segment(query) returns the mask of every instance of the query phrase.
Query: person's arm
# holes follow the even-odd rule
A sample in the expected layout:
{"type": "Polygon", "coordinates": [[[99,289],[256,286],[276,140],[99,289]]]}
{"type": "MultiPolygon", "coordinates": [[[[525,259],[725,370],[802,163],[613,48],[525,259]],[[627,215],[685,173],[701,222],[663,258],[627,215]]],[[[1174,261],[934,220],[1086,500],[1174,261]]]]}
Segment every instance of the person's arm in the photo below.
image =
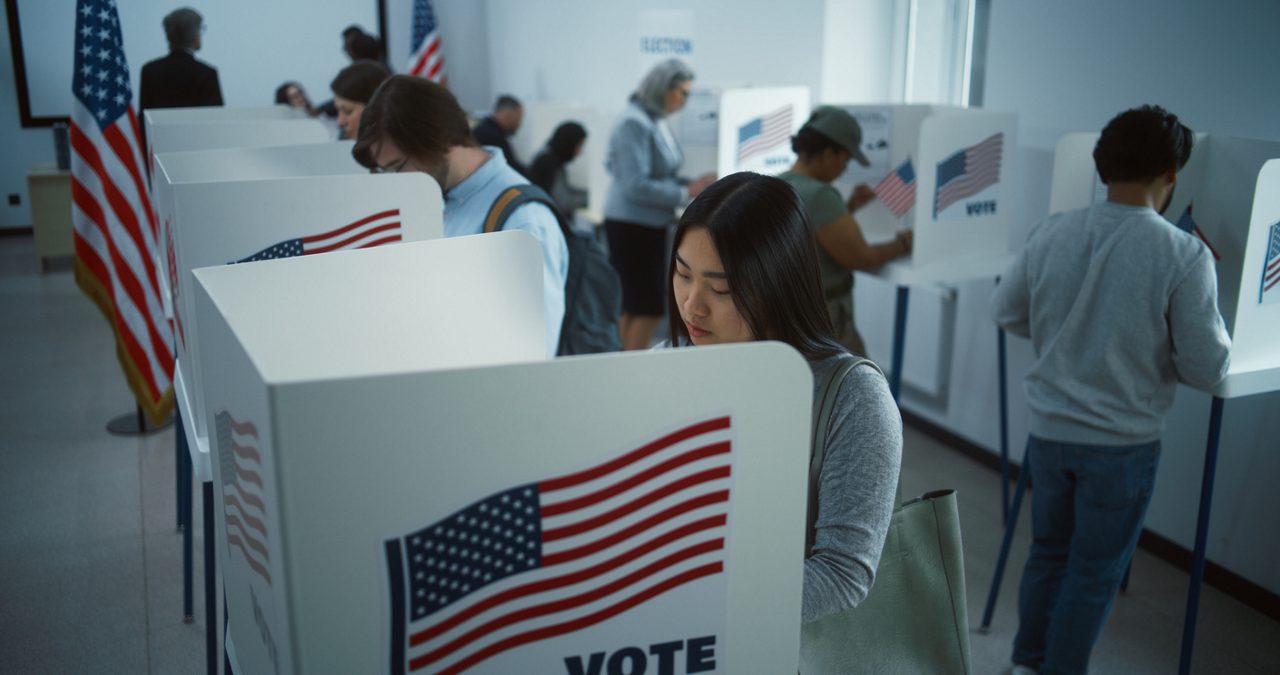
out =
{"type": "Polygon", "coordinates": [[[1030,337],[1029,292],[1029,281],[1027,277],[1027,263],[1025,251],[1018,255],[1014,262],[1001,278],[994,292],[992,300],[992,312],[994,321],[1006,331],[1024,337],[1030,337]]]}
{"type": "Polygon", "coordinates": [[[1193,265],[1176,284],[1169,303],[1168,318],[1174,364],[1180,381],[1196,388],[1209,389],[1222,380],[1228,369],[1230,354],[1230,340],[1217,305],[1217,290],[1214,264],[1207,249],[1202,247],[1193,265]]]}
{"type": "Polygon", "coordinates": [[[884,377],[869,365],[855,367],[846,378],[835,402],[820,479],[814,547],[804,566],[802,622],[810,622],[859,605],[872,587],[894,507],[902,454],[902,421],[884,377]]]}
{"type": "Polygon", "coordinates": [[[687,190],[673,177],[655,177],[651,175],[652,169],[651,147],[653,142],[652,129],[648,129],[637,119],[626,119],[617,128],[610,141],[610,169],[614,183],[632,201],[673,209],[686,198],[687,190]]]}
{"type": "Polygon", "coordinates": [[[204,104],[211,106],[220,106],[224,105],[224,101],[220,87],[220,83],[216,69],[210,68],[209,75],[207,84],[204,104]]]}
{"type": "Polygon", "coordinates": [[[816,233],[817,242],[834,260],[846,269],[853,270],[867,270],[877,268],[885,263],[909,253],[911,242],[911,230],[902,230],[892,241],[876,245],[871,245],[867,243],[858,224],[850,214],[846,212],[819,228],[816,233]]]}

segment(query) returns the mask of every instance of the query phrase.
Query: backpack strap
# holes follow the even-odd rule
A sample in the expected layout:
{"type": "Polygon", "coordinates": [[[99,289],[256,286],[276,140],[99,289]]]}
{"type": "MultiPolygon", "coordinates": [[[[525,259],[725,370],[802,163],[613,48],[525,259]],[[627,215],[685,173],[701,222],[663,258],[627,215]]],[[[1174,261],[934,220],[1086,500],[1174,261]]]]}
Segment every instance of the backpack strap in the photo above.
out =
{"type": "Polygon", "coordinates": [[[500,231],[504,228],[506,222],[515,210],[528,203],[535,202],[545,204],[551,212],[562,232],[567,239],[570,233],[560,214],[558,206],[545,191],[534,185],[528,183],[509,187],[501,192],[497,199],[493,203],[484,222],[483,233],[490,233],[500,231]]]}
{"type": "Polygon", "coordinates": [[[815,403],[811,441],[811,452],[809,472],[805,557],[811,556],[815,540],[816,521],[818,514],[818,495],[822,468],[825,456],[827,433],[838,393],[849,372],[860,365],[869,364],[879,372],[879,367],[870,360],[850,355],[830,373],[820,391],[820,398],[816,399],[815,403]]]}

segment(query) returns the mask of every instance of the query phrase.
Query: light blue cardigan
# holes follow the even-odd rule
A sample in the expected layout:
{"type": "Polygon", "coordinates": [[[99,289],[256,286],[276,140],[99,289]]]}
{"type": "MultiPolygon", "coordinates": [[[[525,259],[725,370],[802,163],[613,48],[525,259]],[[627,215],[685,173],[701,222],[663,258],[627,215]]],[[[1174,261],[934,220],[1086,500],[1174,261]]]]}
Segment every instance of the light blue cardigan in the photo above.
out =
{"type": "Polygon", "coordinates": [[[656,122],[638,103],[630,102],[612,132],[609,143],[606,165],[612,176],[604,209],[605,218],[656,227],[667,227],[674,222],[674,209],[688,196],[684,187],[688,180],[677,175],[684,157],[680,149],[674,142],[669,148],[656,122]]]}

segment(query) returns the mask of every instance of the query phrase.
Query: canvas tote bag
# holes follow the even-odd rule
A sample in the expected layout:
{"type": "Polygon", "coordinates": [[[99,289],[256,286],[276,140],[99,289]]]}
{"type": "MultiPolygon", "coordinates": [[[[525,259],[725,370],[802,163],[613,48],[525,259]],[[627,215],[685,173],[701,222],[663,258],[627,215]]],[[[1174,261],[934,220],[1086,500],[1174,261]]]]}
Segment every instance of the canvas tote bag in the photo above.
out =
{"type": "MultiPolygon", "coordinates": [[[[901,504],[893,513],[873,586],[860,606],[802,625],[800,667],[801,675],[844,675],[861,673],[926,674],[967,674],[971,672],[961,535],[954,489],[931,492],[901,504]]],[[[849,358],[828,379],[814,419],[810,472],[806,557],[812,550],[817,513],[817,494],[828,426],[836,394],[847,373],[866,359],[849,358]]]]}

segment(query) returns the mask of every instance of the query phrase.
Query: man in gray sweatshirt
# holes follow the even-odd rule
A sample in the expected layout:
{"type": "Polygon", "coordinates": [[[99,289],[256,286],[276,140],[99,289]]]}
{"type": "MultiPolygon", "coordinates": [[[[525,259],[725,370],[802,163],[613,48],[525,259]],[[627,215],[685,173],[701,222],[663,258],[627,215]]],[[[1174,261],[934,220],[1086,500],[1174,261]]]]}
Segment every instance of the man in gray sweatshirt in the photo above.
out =
{"type": "Polygon", "coordinates": [[[996,289],[993,305],[995,321],[1006,330],[1032,339],[1036,358],[1024,382],[1030,410],[1027,468],[1032,482],[1033,544],[1023,573],[1019,599],[1020,626],[1013,647],[1014,672],[1083,673],[1138,540],[1152,491],[1164,417],[1172,403],[1177,382],[1208,389],[1221,380],[1227,370],[1230,342],[1218,308],[1214,260],[1204,244],[1161,217],[1171,200],[1178,173],[1190,156],[1195,136],[1177,117],[1158,107],[1146,106],[1119,114],[1104,129],[1093,153],[1100,179],[1108,186],[1107,202],[1050,217],[1033,228],[1024,249],[996,289]]]}

